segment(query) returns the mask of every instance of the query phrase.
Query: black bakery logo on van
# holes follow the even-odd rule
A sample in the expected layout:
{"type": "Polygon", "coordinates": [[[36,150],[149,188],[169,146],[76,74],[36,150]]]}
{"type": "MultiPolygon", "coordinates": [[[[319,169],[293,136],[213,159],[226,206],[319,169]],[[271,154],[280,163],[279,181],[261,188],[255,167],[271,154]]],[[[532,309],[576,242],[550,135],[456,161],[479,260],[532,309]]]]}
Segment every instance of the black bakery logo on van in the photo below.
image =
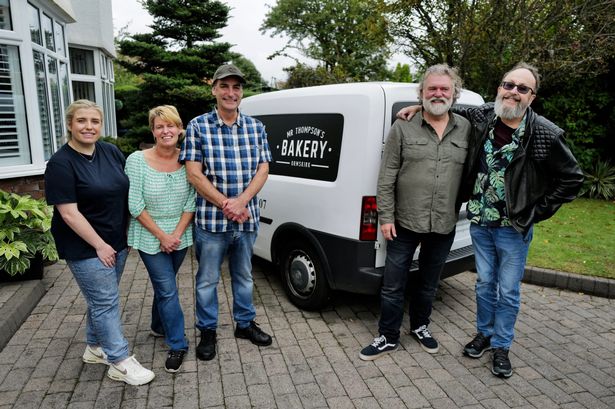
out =
{"type": "Polygon", "coordinates": [[[342,138],[344,117],[340,114],[284,114],[280,115],[273,115],[255,116],[265,124],[269,144],[273,156],[269,173],[273,174],[328,181],[335,181],[337,177],[342,138]]]}

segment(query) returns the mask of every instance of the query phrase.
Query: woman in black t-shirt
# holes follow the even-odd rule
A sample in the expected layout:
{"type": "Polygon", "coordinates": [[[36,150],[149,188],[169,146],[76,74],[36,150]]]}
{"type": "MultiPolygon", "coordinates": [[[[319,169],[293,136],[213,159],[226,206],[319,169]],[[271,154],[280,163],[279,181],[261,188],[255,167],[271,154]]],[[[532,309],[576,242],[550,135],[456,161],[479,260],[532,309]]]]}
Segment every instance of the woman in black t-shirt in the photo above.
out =
{"type": "Polygon", "coordinates": [[[128,253],[126,230],[129,217],[127,205],[129,182],[123,170],[125,163],[124,156],[115,145],[99,141],[103,118],[103,112],[99,106],[89,100],[78,100],[71,104],[66,110],[67,142],[49,160],[45,174],[45,191],[47,202],[55,206],[51,229],[60,258],[65,259],[87,302],[86,345],[82,360],[87,363],[101,363],[109,366],[108,377],[134,385],[146,384],[154,378],[154,373],[142,367],[134,357],[129,355],[128,344],[123,334],[119,304],[119,284],[128,253]]]}

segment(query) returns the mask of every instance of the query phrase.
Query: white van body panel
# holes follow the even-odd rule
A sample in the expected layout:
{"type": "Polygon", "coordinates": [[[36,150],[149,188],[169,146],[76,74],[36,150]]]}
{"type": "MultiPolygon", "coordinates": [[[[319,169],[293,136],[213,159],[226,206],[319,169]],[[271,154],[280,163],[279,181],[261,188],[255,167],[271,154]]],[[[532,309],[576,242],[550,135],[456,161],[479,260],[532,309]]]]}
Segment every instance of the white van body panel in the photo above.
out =
{"type": "Polygon", "coordinates": [[[247,98],[242,102],[241,109],[243,113],[253,116],[269,114],[318,113],[340,113],[344,118],[343,136],[337,180],[332,182],[276,175],[270,175],[258,198],[266,201],[266,208],[261,207],[261,217],[271,218],[273,222],[270,226],[261,222],[254,254],[271,261],[270,240],[275,229],[282,223],[292,221],[316,230],[339,236],[358,239],[362,196],[376,195],[378,168],[381,155],[384,124],[385,97],[383,88],[374,82],[349,87],[344,84],[309,88],[310,92],[306,94],[308,88],[274,92],[247,98]]]}
{"type": "MultiPolygon", "coordinates": [[[[280,227],[289,223],[300,226],[312,232],[336,239],[359,242],[362,200],[363,196],[376,196],[377,181],[384,142],[394,119],[394,115],[401,107],[418,103],[417,92],[418,84],[375,82],[330,85],[286,90],[267,93],[245,98],[240,107],[242,113],[262,119],[266,126],[270,146],[275,164],[287,168],[296,163],[306,166],[306,174],[320,165],[305,157],[293,162],[280,154],[286,149],[280,144],[293,144],[293,127],[312,125],[303,119],[313,116],[334,114],[341,115],[343,122],[340,151],[332,150],[320,152],[324,155],[339,155],[337,175],[325,180],[303,175],[297,177],[271,172],[267,181],[258,196],[261,218],[258,236],[254,248],[254,254],[269,261],[276,261],[271,242],[280,227]],[[280,121],[285,124],[278,130],[280,121]],[[271,133],[276,126],[276,135],[271,133]]],[[[370,243],[368,248],[363,241],[361,249],[373,249],[372,269],[381,269],[384,265],[386,254],[386,244],[378,227],[377,240],[370,243]]],[[[469,224],[464,218],[458,223],[456,236],[452,251],[470,246],[469,224]]],[[[483,99],[477,94],[464,89],[457,104],[476,106],[483,104],[483,99]]],[[[337,272],[332,271],[328,280],[332,288],[348,289],[348,282],[336,284],[337,272]]],[[[319,156],[299,143],[301,156],[319,156]]],[[[323,131],[318,142],[325,145],[329,136],[323,131]]],[[[356,258],[362,255],[348,255],[356,258]]]]}

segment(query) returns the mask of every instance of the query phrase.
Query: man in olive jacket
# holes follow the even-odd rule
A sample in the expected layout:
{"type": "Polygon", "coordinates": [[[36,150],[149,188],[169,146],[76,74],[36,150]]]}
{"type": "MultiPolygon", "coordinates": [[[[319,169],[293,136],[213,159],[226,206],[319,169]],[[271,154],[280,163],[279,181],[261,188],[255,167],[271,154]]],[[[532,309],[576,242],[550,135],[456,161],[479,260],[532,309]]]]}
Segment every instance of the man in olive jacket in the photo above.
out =
{"type": "MultiPolygon", "coordinates": [[[[469,197],[467,211],[471,224],[470,230],[475,253],[477,273],[476,293],[477,311],[477,336],[464,347],[464,355],[479,359],[485,351],[492,349],[492,374],[506,379],[514,373],[508,355],[514,336],[514,329],[520,306],[520,290],[534,224],[553,216],[563,203],[574,200],[581,187],[584,175],[564,141],[564,131],[545,118],[537,114],[530,108],[539,86],[540,78],[537,68],[525,63],[519,63],[503,77],[498,90],[495,103],[489,103],[477,108],[454,110],[471,121],[473,129],[469,147],[464,190],[469,197]]],[[[412,111],[405,108],[397,115],[405,116],[412,111]]]]}
{"type": "Polygon", "coordinates": [[[433,301],[438,285],[441,272],[454,239],[459,208],[456,204],[466,156],[471,127],[467,120],[450,112],[450,108],[459,96],[461,89],[461,80],[453,69],[443,64],[428,68],[419,87],[419,97],[423,110],[410,122],[396,121],[391,128],[385,146],[378,179],[377,198],[379,219],[382,233],[387,242],[387,251],[381,291],[381,308],[379,324],[379,336],[369,345],[363,348],[359,356],[364,360],[373,360],[398,348],[404,310],[404,298],[406,286],[410,289],[409,315],[411,335],[427,353],[437,353],[439,345],[428,329],[433,301]],[[420,244],[419,271],[409,271],[415,251],[420,244]]]}

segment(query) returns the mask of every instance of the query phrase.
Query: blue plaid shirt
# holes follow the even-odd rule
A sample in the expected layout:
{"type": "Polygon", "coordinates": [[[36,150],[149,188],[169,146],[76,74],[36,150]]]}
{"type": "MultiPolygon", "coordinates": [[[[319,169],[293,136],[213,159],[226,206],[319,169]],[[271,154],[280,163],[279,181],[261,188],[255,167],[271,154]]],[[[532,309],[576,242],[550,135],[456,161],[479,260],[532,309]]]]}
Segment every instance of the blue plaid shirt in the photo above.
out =
{"type": "MultiPolygon", "coordinates": [[[[203,173],[216,189],[228,198],[238,197],[248,186],[257,172],[257,168],[260,163],[271,161],[271,154],[264,126],[260,121],[251,117],[239,114],[233,126],[226,125],[219,117],[215,109],[210,112],[199,116],[191,120],[186,129],[186,133],[179,157],[179,161],[194,161],[203,163],[203,173]]],[[[253,197],[248,204],[250,218],[244,223],[233,222],[225,217],[222,210],[201,196],[197,195],[195,222],[196,226],[210,232],[245,231],[258,231],[259,211],[257,196],[253,197]]]]}

